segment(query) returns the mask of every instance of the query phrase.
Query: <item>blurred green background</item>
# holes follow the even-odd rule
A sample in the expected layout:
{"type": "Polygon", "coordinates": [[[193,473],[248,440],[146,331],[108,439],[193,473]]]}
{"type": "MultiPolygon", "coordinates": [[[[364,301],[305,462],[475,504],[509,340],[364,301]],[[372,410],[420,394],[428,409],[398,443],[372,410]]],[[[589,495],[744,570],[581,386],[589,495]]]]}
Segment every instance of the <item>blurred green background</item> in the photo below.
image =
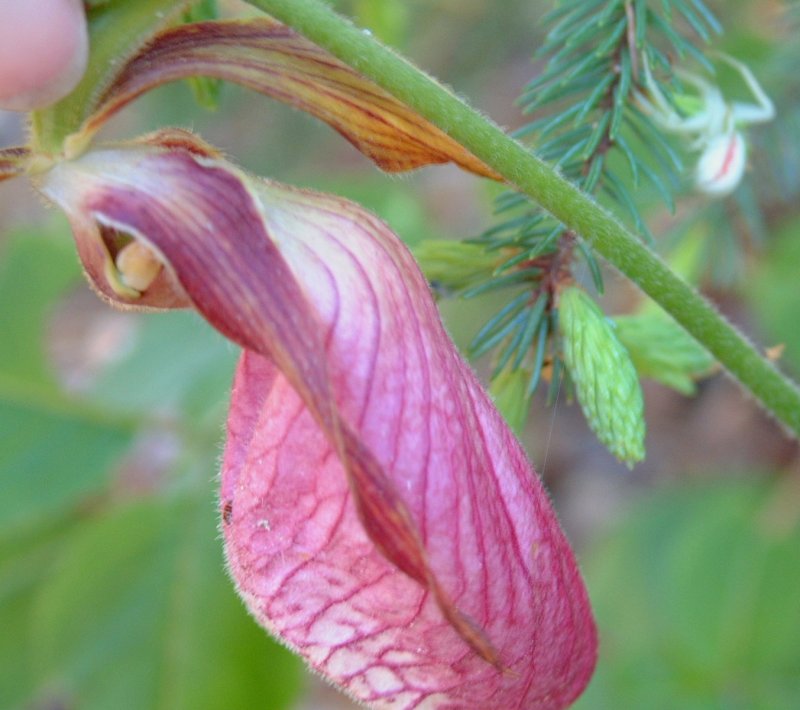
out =
{"type": "MultiPolygon", "coordinates": [[[[191,710],[351,707],[347,701],[325,688],[249,619],[224,572],[216,509],[216,471],[236,350],[192,314],[139,315],[111,312],[84,284],[64,219],[42,206],[22,180],[0,186],[0,709],[191,710]]],[[[647,385],[648,459],[631,472],[614,461],[588,430],[576,406],[561,400],[551,409],[537,398],[524,438],[582,561],[601,630],[600,662],[594,681],[577,706],[585,710],[616,708],[779,709],[800,707],[800,458],[797,445],[723,377],[717,375],[690,400],[656,385],[647,385]]],[[[726,224],[703,217],[704,204],[690,197],[674,217],[654,207],[649,219],[656,234],[697,228],[709,242],[709,266],[728,265],[722,280],[710,271],[705,285],[722,309],[761,343],[785,346],[781,363],[800,374],[800,82],[781,3],[740,0],[716,4],[727,31],[720,45],[749,62],[779,106],[778,120],[755,136],[750,181],[759,219],[730,201],[713,205],[726,224]]],[[[400,178],[383,176],[330,129],[280,105],[226,86],[218,112],[198,108],[185,84],[158,89],[115,120],[105,136],[129,137],[166,123],[189,126],[251,170],[285,181],[350,196],[380,214],[411,245],[422,239],[472,237],[491,224],[493,188],[446,166],[400,178]]],[[[551,4],[536,0],[339,0],[336,4],[445,81],[502,124],[514,129],[524,121],[512,102],[538,68],[529,60],[543,34],[539,21],[551,4]]],[[[464,345],[498,303],[486,301],[441,303],[451,333],[464,345]]],[[[629,311],[637,297],[627,284],[609,272],[605,302],[611,313],[629,311]]],[[[0,146],[23,140],[15,117],[0,114],[0,146]]]]}

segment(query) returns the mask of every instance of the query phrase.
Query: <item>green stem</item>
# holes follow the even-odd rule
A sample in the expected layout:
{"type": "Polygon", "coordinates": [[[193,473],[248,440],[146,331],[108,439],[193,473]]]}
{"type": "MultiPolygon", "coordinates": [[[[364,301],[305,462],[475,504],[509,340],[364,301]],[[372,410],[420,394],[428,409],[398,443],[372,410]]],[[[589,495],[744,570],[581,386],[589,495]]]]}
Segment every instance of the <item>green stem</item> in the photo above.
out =
{"type": "Polygon", "coordinates": [[[252,4],[303,34],[373,81],[451,136],[505,178],[510,185],[529,196],[568,228],[575,231],[608,261],[666,310],[718,359],[720,363],[778,419],[796,434],[800,436],[800,389],[782,374],[707,301],[669,269],[663,261],[590,197],[562,178],[555,169],[541,161],[489,120],[430,77],[372,37],[332,11],[322,0],[247,0],[252,4]]]}

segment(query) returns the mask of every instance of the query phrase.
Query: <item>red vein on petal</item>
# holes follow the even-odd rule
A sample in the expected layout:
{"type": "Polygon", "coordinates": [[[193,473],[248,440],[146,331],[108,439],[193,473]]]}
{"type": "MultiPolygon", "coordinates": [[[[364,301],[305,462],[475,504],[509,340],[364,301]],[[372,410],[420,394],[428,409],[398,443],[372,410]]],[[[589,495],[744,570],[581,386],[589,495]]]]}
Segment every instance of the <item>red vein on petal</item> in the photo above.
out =
{"type": "MultiPolygon", "coordinates": [[[[237,171],[196,155],[175,151],[160,153],[130,152],[128,162],[137,179],[117,168],[86,193],[83,208],[101,222],[140,236],[163,256],[197,309],[218,330],[244,348],[272,359],[290,382],[330,440],[345,469],[363,527],[379,551],[397,567],[432,593],[445,619],[477,654],[498,668],[502,667],[497,652],[480,628],[457,608],[432,571],[425,548],[410,512],[375,456],[341,417],[332,392],[322,336],[323,327],[275,243],[267,233],[258,203],[237,171]]],[[[70,165],[56,167],[55,171],[69,171],[70,165]]]]}

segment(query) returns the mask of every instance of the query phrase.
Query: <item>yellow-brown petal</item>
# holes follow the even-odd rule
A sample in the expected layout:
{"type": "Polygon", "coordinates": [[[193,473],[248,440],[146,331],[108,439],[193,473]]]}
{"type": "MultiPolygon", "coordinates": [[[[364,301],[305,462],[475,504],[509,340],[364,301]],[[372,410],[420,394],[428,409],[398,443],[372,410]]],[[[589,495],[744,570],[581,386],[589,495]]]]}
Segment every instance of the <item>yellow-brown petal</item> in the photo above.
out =
{"type": "Polygon", "coordinates": [[[345,64],[291,29],[274,20],[266,19],[208,22],[184,25],[164,31],[128,62],[100,99],[99,107],[84,127],[84,135],[91,135],[116,112],[143,93],[163,83],[200,75],[217,78],[239,84],[312,114],[330,125],[384,170],[392,172],[409,170],[427,165],[452,162],[465,169],[482,176],[499,179],[496,173],[439,129],[345,64]]]}

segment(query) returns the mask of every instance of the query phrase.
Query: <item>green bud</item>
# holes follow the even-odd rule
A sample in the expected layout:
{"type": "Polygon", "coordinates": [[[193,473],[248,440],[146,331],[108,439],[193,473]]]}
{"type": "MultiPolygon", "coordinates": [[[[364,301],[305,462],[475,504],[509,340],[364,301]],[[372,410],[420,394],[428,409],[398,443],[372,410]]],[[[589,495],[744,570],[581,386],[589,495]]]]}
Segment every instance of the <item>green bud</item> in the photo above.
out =
{"type": "Polygon", "coordinates": [[[688,396],[695,392],[695,380],[710,373],[714,367],[714,358],[703,348],[682,328],[666,314],[657,312],[646,312],[637,315],[621,316],[614,319],[617,325],[617,336],[627,349],[636,368],[641,376],[651,378],[688,396]]]}
{"type": "Polygon", "coordinates": [[[430,284],[452,291],[458,291],[489,278],[503,258],[498,252],[487,252],[482,245],[450,240],[425,240],[412,247],[413,252],[430,284]]]}
{"type": "Polygon", "coordinates": [[[530,396],[526,393],[531,374],[528,370],[521,368],[511,370],[506,368],[491,380],[489,390],[496,406],[515,433],[519,435],[525,427],[530,406],[530,396]]]}
{"type": "Polygon", "coordinates": [[[644,458],[645,423],[642,391],[636,370],[627,351],[616,335],[614,326],[585,291],[574,286],[561,291],[559,303],[559,326],[561,330],[564,360],[574,384],[577,398],[590,426],[604,445],[618,458],[631,466],[644,458]]]}

